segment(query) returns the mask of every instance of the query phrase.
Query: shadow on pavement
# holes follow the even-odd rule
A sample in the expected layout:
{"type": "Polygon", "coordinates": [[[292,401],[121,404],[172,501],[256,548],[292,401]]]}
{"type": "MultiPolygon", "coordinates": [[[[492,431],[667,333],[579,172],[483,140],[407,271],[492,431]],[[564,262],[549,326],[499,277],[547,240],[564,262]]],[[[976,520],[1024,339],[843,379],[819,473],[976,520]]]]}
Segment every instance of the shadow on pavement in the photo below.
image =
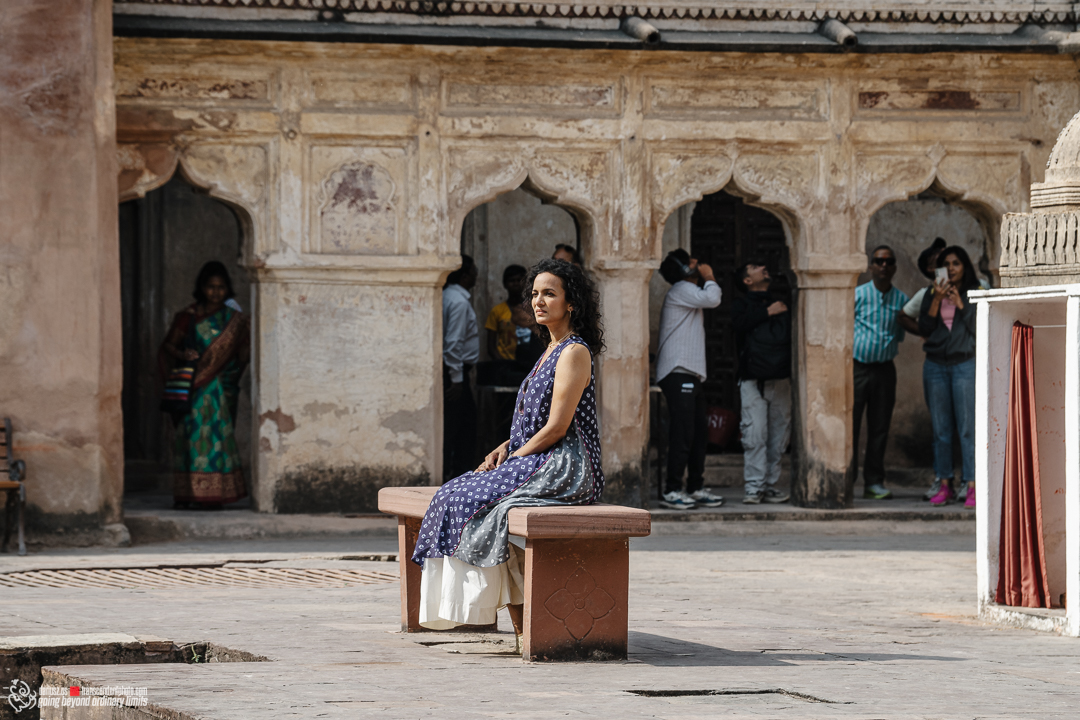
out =
{"type": "Polygon", "coordinates": [[[694,642],[642,632],[630,631],[629,636],[629,659],[653,666],[677,667],[684,666],[763,667],[788,666],[814,662],[843,662],[942,661],[959,661],[965,658],[904,653],[854,653],[846,654],[828,653],[796,648],[786,649],[766,649],[751,651],[734,651],[694,642]]]}

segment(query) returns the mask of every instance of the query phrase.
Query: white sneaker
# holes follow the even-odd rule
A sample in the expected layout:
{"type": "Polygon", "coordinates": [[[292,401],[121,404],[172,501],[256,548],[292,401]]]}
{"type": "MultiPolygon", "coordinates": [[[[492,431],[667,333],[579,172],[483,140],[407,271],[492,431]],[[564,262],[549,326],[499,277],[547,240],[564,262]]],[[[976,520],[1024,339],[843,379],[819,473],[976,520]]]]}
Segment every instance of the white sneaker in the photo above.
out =
{"type": "Polygon", "coordinates": [[[696,505],[704,507],[720,507],[725,502],[722,496],[716,495],[703,488],[689,495],[689,497],[696,505]]]}
{"type": "Polygon", "coordinates": [[[696,505],[695,501],[683,491],[673,491],[665,494],[659,503],[661,507],[679,510],[686,510],[693,509],[696,505]]]}

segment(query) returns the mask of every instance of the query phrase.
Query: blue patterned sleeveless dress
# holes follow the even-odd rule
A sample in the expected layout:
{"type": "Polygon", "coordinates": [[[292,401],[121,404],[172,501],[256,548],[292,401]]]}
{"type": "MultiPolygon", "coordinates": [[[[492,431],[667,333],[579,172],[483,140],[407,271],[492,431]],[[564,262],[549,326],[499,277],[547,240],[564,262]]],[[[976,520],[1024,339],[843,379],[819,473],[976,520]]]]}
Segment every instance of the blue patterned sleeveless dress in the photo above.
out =
{"type": "MultiPolygon", "coordinates": [[[[565,438],[544,452],[526,456],[510,458],[497,468],[486,472],[470,472],[447,482],[435,494],[422,522],[412,560],[423,566],[426,559],[450,557],[480,568],[492,567],[508,561],[508,513],[511,508],[556,505],[586,505],[598,501],[604,486],[596,409],[595,364],[593,374],[582,395],[565,438]]],[[[519,387],[508,451],[513,452],[526,444],[549,420],[556,365],[564,349],[572,344],[587,345],[580,337],[572,336],[558,345],[547,358],[542,358],[519,387]]]]}

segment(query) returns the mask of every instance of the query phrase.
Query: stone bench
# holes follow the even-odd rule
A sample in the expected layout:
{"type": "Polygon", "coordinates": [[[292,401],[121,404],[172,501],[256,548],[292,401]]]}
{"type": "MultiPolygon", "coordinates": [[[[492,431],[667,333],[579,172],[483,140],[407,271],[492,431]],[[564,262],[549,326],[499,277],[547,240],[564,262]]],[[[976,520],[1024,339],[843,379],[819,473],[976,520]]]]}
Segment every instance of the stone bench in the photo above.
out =
{"type": "MultiPolygon", "coordinates": [[[[524,659],[534,661],[575,660],[621,660],[627,657],[628,611],[629,538],[650,535],[651,519],[648,511],[619,506],[597,504],[589,506],[561,506],[511,509],[508,520],[510,534],[525,538],[524,659]]],[[[423,515],[438,487],[383,488],[379,492],[379,510],[398,517],[399,560],[401,583],[401,623],[403,632],[423,631],[418,622],[421,570],[411,559],[423,515]]]]}

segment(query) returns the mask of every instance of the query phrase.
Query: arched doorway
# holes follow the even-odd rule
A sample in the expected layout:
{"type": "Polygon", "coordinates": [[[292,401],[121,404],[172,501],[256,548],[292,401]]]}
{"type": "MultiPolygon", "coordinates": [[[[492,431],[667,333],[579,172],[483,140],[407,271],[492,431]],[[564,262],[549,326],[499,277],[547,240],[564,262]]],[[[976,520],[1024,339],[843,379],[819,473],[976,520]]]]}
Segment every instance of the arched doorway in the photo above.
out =
{"type": "MultiPolygon", "coordinates": [[[[765,260],[774,278],[773,290],[791,298],[790,306],[795,317],[795,284],[790,265],[787,235],[782,221],[767,210],[751,205],[738,196],[734,187],[704,196],[700,201],[682,206],[668,218],[663,234],[663,255],[680,246],[701,262],[711,265],[722,292],[722,302],[717,308],[704,311],[706,342],[707,379],[703,384],[708,406],[724,410],[733,421],[730,432],[711,432],[705,479],[705,486],[742,489],[743,468],[738,426],[740,407],[737,346],[731,323],[731,305],[740,292],[736,286],[735,271],[744,263],[754,258],[765,260]]],[[[667,429],[661,396],[654,385],[650,455],[655,468],[654,481],[661,487],[665,466],[667,429]]],[[[669,285],[655,272],[650,282],[650,361],[655,362],[660,313],[669,285]]],[[[790,476],[788,460],[785,456],[782,483],[787,486],[790,476]]]]}
{"type": "MultiPolygon", "coordinates": [[[[461,238],[461,253],[473,258],[478,272],[475,286],[469,291],[479,330],[479,363],[470,378],[477,414],[477,424],[474,467],[484,455],[509,436],[509,420],[517,387],[515,372],[504,364],[514,358],[500,355],[496,335],[517,329],[507,324],[506,309],[498,307],[508,301],[508,293],[503,282],[506,269],[516,266],[527,269],[540,260],[551,257],[558,244],[580,248],[579,228],[575,217],[563,208],[546,202],[523,187],[504,193],[469,212],[463,224],[461,238]]],[[[529,364],[523,345],[530,340],[525,328],[521,328],[522,345],[515,345],[518,367],[529,364]]],[[[452,478],[454,470],[447,466],[448,455],[447,438],[444,430],[444,480],[452,478]]],[[[457,411],[444,404],[444,413],[457,411]]],[[[509,344],[502,342],[501,347],[505,351],[509,344]]]]}
{"type": "MultiPolygon", "coordinates": [[[[178,171],[166,184],[138,199],[119,204],[124,380],[122,398],[124,430],[126,500],[160,505],[169,502],[172,490],[171,453],[172,428],[167,416],[160,412],[161,389],[158,366],[158,350],[176,313],[193,303],[192,290],[201,265],[210,260],[222,261],[230,273],[238,304],[247,312],[251,301],[250,280],[240,261],[243,242],[243,224],[233,208],[190,184],[178,171]]],[[[235,431],[249,488],[251,480],[251,417],[250,374],[246,373],[241,382],[241,393],[235,431]]]]}
{"type": "MultiPolygon", "coordinates": [[[[964,206],[951,202],[933,188],[905,200],[887,204],[877,211],[869,221],[865,247],[868,255],[879,245],[889,245],[897,256],[897,271],[892,283],[909,297],[933,282],[919,271],[917,264],[920,254],[939,237],[948,245],[958,245],[967,251],[985,286],[994,285],[994,278],[990,270],[993,253],[987,233],[977,215],[964,206]]],[[[896,359],[897,393],[885,458],[888,483],[902,489],[893,493],[924,491],[933,481],[933,437],[930,416],[922,390],[922,372],[924,357],[921,339],[910,335],[900,345],[896,359]]],[[[857,455],[860,475],[865,453],[866,431],[859,432],[860,445],[853,450],[857,455]]],[[[870,282],[870,275],[868,271],[859,277],[859,284],[870,282]]],[[[959,446],[954,441],[954,452],[959,463],[959,446]]],[[[856,487],[861,487],[861,477],[855,476],[856,487]]]]}

